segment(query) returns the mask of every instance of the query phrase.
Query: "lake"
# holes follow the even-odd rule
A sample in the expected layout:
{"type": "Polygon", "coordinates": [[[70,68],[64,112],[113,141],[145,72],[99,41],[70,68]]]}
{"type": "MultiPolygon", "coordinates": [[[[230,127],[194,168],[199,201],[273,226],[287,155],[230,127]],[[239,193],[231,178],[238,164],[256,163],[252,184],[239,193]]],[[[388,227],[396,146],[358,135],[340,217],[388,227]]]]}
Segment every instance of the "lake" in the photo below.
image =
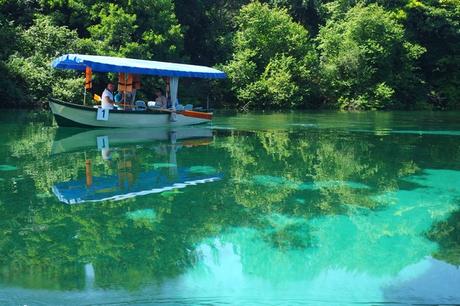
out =
{"type": "Polygon", "coordinates": [[[133,130],[115,129],[90,130],[55,127],[49,112],[3,110],[0,119],[0,305],[182,304],[297,305],[459,304],[460,297],[460,112],[370,112],[366,113],[304,112],[233,114],[218,113],[213,124],[186,128],[133,130]]]}

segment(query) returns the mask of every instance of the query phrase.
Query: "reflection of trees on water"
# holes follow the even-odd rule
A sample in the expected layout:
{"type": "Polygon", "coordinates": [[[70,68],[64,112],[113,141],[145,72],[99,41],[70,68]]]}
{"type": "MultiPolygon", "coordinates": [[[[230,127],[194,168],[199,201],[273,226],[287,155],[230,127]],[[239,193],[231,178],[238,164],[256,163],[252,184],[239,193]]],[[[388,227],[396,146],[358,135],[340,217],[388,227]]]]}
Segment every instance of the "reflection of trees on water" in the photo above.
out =
{"type": "Polygon", "coordinates": [[[410,152],[405,153],[403,148],[392,147],[373,136],[353,135],[342,135],[334,133],[316,133],[292,134],[282,131],[276,132],[257,132],[255,137],[235,133],[229,137],[218,139],[217,145],[229,152],[231,159],[230,176],[235,183],[234,188],[227,189],[239,204],[252,208],[257,207],[264,211],[288,212],[294,206],[297,214],[308,215],[310,210],[322,211],[326,213],[343,211],[339,204],[347,204],[372,208],[377,204],[368,196],[378,190],[397,190],[399,178],[412,174],[419,170],[415,162],[411,160],[410,152]],[[282,178],[287,182],[277,184],[273,181],[273,186],[262,186],[254,184],[249,189],[247,184],[253,181],[254,174],[269,174],[274,178],[282,178]],[[313,192],[299,192],[302,183],[316,183],[321,187],[313,192]],[[371,188],[354,188],[353,183],[367,184],[371,188]],[[290,206],[284,204],[288,200],[294,203],[290,206]],[[387,156],[394,156],[394,159],[388,160],[387,156]],[[289,199],[297,194],[298,199],[289,199]]]}
{"type": "MultiPolygon", "coordinates": [[[[136,288],[146,282],[177,276],[196,263],[199,257],[194,248],[203,240],[220,234],[232,228],[247,228],[256,230],[261,240],[280,252],[315,248],[315,241],[311,234],[312,229],[304,223],[279,224],[271,219],[273,215],[305,219],[330,215],[347,215],[362,228],[372,226],[353,215],[364,209],[369,213],[385,207],[372,196],[379,192],[395,191],[408,185],[399,179],[419,172],[422,167],[419,156],[427,163],[436,164],[442,146],[432,146],[433,137],[358,134],[332,131],[287,132],[283,131],[260,131],[253,133],[231,132],[227,135],[216,137],[214,143],[206,146],[184,147],[177,151],[177,165],[182,166],[209,165],[224,173],[224,181],[191,187],[182,192],[159,194],[128,199],[122,201],[70,206],[61,205],[50,192],[52,184],[85,176],[85,159],[91,158],[94,176],[110,175],[120,171],[116,164],[123,156],[123,150],[132,150],[133,174],[154,163],[171,161],[163,154],[168,151],[167,145],[148,144],[124,146],[120,149],[114,148],[110,163],[97,151],[67,153],[50,157],[49,152],[55,130],[33,122],[8,141],[9,150],[19,169],[23,170],[24,179],[17,182],[19,193],[9,194],[9,182],[2,182],[0,213],[2,217],[0,245],[0,274],[4,283],[30,287],[62,289],[84,288],[84,266],[89,263],[95,268],[95,286],[106,288],[115,284],[128,288],[136,288]],[[127,218],[127,213],[152,208],[156,214],[153,220],[127,218]]],[[[447,258],[441,247],[439,258],[447,258]]],[[[439,232],[436,227],[433,237],[439,232]]],[[[356,255],[360,250],[351,250],[356,255]]]]}
{"type": "MultiPolygon", "coordinates": [[[[433,256],[438,259],[452,264],[460,267],[460,209],[458,211],[452,214],[447,220],[437,223],[427,234],[428,238],[438,243],[439,245],[439,249],[433,256]]],[[[457,203],[460,207],[460,198],[457,203]]]]}

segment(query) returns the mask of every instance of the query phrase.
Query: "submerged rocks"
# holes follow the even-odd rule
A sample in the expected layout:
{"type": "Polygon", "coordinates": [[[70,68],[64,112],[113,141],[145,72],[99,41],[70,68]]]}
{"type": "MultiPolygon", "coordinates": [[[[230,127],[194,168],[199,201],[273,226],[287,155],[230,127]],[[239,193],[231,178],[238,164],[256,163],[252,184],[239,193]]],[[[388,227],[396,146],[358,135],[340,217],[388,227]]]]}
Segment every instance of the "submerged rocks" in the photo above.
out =
{"type": "Polygon", "coordinates": [[[324,188],[328,188],[332,189],[336,188],[345,187],[355,189],[369,189],[370,187],[364,184],[356,182],[350,181],[330,180],[324,181],[300,182],[288,179],[280,176],[260,175],[252,176],[251,183],[262,186],[273,188],[286,188],[298,190],[318,190],[324,188]]]}
{"type": "Polygon", "coordinates": [[[152,209],[139,209],[141,210],[136,210],[131,212],[127,212],[126,215],[127,218],[134,221],[143,220],[150,221],[148,222],[153,222],[156,218],[156,212],[152,209]]]}
{"type": "Polygon", "coordinates": [[[200,174],[213,174],[217,173],[217,171],[214,167],[204,165],[206,166],[193,166],[189,168],[189,172],[200,174]]]}

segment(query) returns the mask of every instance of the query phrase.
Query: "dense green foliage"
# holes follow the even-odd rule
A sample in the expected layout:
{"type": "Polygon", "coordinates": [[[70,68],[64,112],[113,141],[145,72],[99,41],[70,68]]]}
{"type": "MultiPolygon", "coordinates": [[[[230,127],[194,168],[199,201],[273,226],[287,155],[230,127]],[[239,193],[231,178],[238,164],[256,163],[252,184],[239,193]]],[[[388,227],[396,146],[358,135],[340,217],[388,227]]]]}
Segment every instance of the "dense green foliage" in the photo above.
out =
{"type": "Polygon", "coordinates": [[[21,46],[20,50],[11,55],[6,65],[10,73],[14,75],[16,86],[23,93],[18,95],[27,101],[36,102],[40,101],[43,97],[47,97],[53,94],[61,96],[65,99],[75,100],[82,95],[81,79],[76,78],[72,72],[52,70],[49,63],[56,55],[66,52],[76,52],[78,49],[77,45],[78,39],[77,33],[65,27],[59,27],[54,25],[50,17],[38,15],[33,21],[33,23],[29,28],[22,32],[18,39],[21,46]]]}
{"type": "Polygon", "coordinates": [[[307,101],[312,87],[311,83],[312,75],[311,71],[315,64],[315,56],[313,44],[310,42],[307,30],[299,24],[295,23],[285,10],[271,10],[268,5],[263,5],[256,2],[242,8],[236,22],[239,29],[236,33],[234,39],[234,57],[225,68],[232,83],[232,89],[240,102],[247,103],[252,103],[257,106],[285,106],[292,107],[307,101]]]}
{"type": "Polygon", "coordinates": [[[440,250],[433,256],[439,259],[453,264],[460,267],[460,211],[457,211],[450,216],[449,219],[438,223],[427,234],[428,238],[439,242],[440,246],[440,250]]]}
{"type": "Polygon", "coordinates": [[[321,64],[320,68],[322,88],[325,92],[325,96],[330,96],[331,102],[337,101],[340,108],[355,109],[367,108],[378,109],[389,106],[396,101],[406,101],[411,103],[416,96],[413,89],[417,85],[415,62],[425,50],[421,47],[410,43],[405,40],[403,27],[394,19],[394,15],[386,11],[378,5],[372,4],[368,6],[358,5],[350,9],[341,20],[330,20],[321,30],[318,38],[321,57],[321,64]]]}
{"type": "MultiPolygon", "coordinates": [[[[457,108],[460,104],[460,1],[454,0],[344,1],[264,0],[212,1],[158,0],[136,1],[78,0],[70,1],[48,0],[38,1],[0,0],[0,77],[3,105],[34,105],[53,95],[76,102],[82,100],[82,75],[77,73],[52,72],[49,62],[61,53],[76,52],[195,63],[220,67],[228,73],[229,79],[224,82],[187,81],[181,91],[183,96],[199,99],[212,98],[215,106],[250,108],[313,108],[320,107],[350,109],[427,108],[457,108]]],[[[147,95],[158,81],[147,79],[145,91],[147,95]]],[[[96,90],[100,90],[107,76],[98,76],[96,90]]]]}

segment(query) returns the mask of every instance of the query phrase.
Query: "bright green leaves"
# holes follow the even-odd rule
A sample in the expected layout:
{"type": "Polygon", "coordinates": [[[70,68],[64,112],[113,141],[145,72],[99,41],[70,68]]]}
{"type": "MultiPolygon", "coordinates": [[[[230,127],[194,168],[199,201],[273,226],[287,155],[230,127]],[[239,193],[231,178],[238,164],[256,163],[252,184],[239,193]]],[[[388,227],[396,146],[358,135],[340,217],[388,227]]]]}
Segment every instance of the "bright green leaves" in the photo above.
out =
{"type": "Polygon", "coordinates": [[[99,53],[115,55],[126,55],[124,53],[136,46],[130,45],[133,35],[137,27],[136,23],[136,17],[134,14],[130,14],[124,11],[124,9],[112,3],[106,7],[102,8],[98,15],[99,23],[89,27],[89,31],[91,34],[91,38],[97,46],[99,53]]]}
{"type": "Polygon", "coordinates": [[[76,32],[68,29],[67,27],[57,26],[50,17],[40,15],[36,15],[33,25],[22,33],[21,37],[22,46],[21,50],[23,54],[31,56],[34,55],[39,56],[43,58],[50,59],[63,53],[71,53],[76,51],[77,47],[77,41],[78,37],[76,32]]]}
{"type": "Polygon", "coordinates": [[[403,26],[395,21],[391,14],[378,5],[372,5],[366,6],[358,5],[348,11],[343,19],[327,23],[320,31],[318,39],[321,56],[320,69],[322,85],[322,89],[330,104],[345,109],[380,109],[392,106],[393,103],[402,102],[397,100],[407,95],[417,84],[417,77],[415,73],[415,61],[423,53],[424,49],[407,41],[403,26]]]}
{"type": "Polygon", "coordinates": [[[232,89],[242,104],[252,103],[252,107],[294,107],[305,101],[310,86],[308,76],[315,57],[308,55],[313,53],[314,49],[309,39],[307,30],[299,24],[294,22],[285,9],[272,9],[268,5],[256,2],[243,6],[236,20],[238,28],[236,32],[233,45],[234,49],[234,55],[232,59],[224,68],[228,75],[231,82],[232,89]]]}
{"type": "Polygon", "coordinates": [[[309,67],[298,67],[299,64],[294,57],[282,54],[274,57],[270,60],[260,78],[241,93],[248,95],[248,98],[255,101],[260,100],[260,106],[283,107],[287,107],[291,108],[299,105],[303,102],[302,100],[308,93],[308,88],[301,85],[302,75],[302,71],[307,70],[309,67]]]}
{"type": "Polygon", "coordinates": [[[183,48],[183,34],[174,12],[174,3],[170,0],[134,0],[129,2],[126,10],[136,15],[136,23],[138,27],[135,32],[134,39],[140,46],[141,53],[137,57],[142,58],[160,60],[177,60],[182,56],[183,48]]]}
{"type": "Polygon", "coordinates": [[[147,59],[164,60],[176,60],[182,56],[183,48],[183,35],[174,13],[174,7],[172,1],[168,0],[156,0],[138,1],[129,1],[123,5],[119,5],[111,3],[106,5],[99,3],[95,4],[92,8],[98,10],[97,14],[93,14],[93,20],[94,24],[89,27],[90,37],[86,40],[86,45],[92,45],[96,53],[105,55],[109,54],[115,56],[124,56],[147,59]]]}
{"type": "MultiPolygon", "coordinates": [[[[51,69],[50,63],[53,58],[65,53],[70,53],[78,51],[78,37],[76,32],[72,31],[65,27],[60,27],[55,25],[50,17],[38,15],[34,20],[33,25],[19,35],[19,39],[21,46],[21,51],[17,52],[10,56],[6,64],[8,70],[14,77],[20,96],[12,97],[14,99],[25,99],[36,103],[44,98],[48,98],[54,90],[65,94],[65,97],[73,97],[68,101],[75,101],[75,96],[82,97],[82,91],[75,91],[76,87],[74,85],[79,82],[82,84],[83,80],[75,78],[75,74],[51,69]]],[[[10,94],[15,93],[12,89],[10,94]]]]}
{"type": "Polygon", "coordinates": [[[293,56],[298,57],[303,55],[309,50],[308,41],[309,39],[307,30],[299,24],[294,22],[285,9],[272,9],[268,6],[255,2],[243,7],[236,21],[239,30],[235,34],[234,46],[235,52],[247,50],[253,50],[257,52],[253,58],[257,64],[264,67],[269,59],[280,53],[287,53],[293,56]]]}
{"type": "MultiPolygon", "coordinates": [[[[52,95],[70,102],[82,103],[83,97],[83,81],[79,72],[57,71],[51,68],[50,63],[56,57],[65,53],[80,53],[139,58],[144,59],[172,61],[183,58],[183,37],[181,28],[176,19],[172,0],[134,0],[113,2],[90,0],[73,0],[69,1],[51,0],[42,0],[36,3],[37,7],[20,5],[23,1],[8,0],[0,3],[0,14],[7,10],[7,16],[0,15],[1,39],[4,44],[0,48],[0,77],[4,86],[0,91],[0,95],[8,100],[7,104],[34,104],[44,101],[52,95]]],[[[146,91],[151,92],[148,82],[144,83],[146,91]]]]}
{"type": "MultiPolygon", "coordinates": [[[[99,0],[38,0],[34,1],[2,0],[0,4],[0,82],[5,85],[0,89],[0,95],[8,100],[30,103],[46,98],[49,90],[43,91],[42,84],[49,84],[49,74],[57,83],[67,84],[60,78],[68,74],[50,72],[49,63],[57,54],[75,52],[177,62],[188,62],[210,66],[218,65],[228,73],[229,82],[195,83],[184,94],[194,100],[208,96],[216,108],[225,104],[256,108],[319,107],[350,109],[425,108],[457,108],[460,104],[460,2],[456,0],[333,0],[329,1],[297,0],[230,1],[220,0],[123,0],[119,1],[99,0]],[[21,97],[20,92],[32,92],[21,97]]],[[[146,92],[151,92],[152,82],[146,81],[146,92]]]]}

